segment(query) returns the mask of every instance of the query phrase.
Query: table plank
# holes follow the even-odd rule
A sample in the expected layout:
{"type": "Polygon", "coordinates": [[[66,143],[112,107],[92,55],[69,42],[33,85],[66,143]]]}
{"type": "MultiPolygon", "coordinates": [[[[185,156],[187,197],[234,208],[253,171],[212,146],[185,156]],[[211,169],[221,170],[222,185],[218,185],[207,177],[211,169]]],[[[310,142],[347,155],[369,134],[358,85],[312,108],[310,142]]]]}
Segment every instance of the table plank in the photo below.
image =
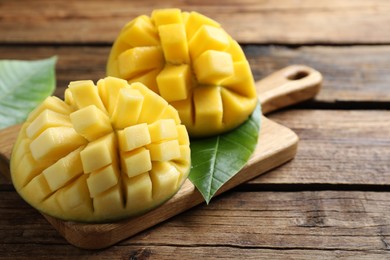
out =
{"type": "Polygon", "coordinates": [[[82,250],[67,244],[36,211],[23,202],[14,192],[0,192],[0,208],[2,212],[0,220],[0,256],[42,257],[54,254],[59,258],[80,255],[91,255],[117,258],[134,255],[149,256],[155,259],[171,259],[174,254],[198,260],[200,256],[225,256],[229,253],[232,258],[239,258],[244,254],[249,257],[264,256],[281,256],[292,253],[295,257],[319,257],[352,256],[363,255],[383,259],[388,256],[390,232],[390,217],[386,213],[390,207],[390,192],[328,191],[272,192],[243,192],[231,191],[213,200],[209,206],[201,205],[189,211],[106,250],[92,251],[82,250]]]}
{"type": "Polygon", "coordinates": [[[141,14],[150,14],[153,9],[165,7],[176,7],[186,10],[194,10],[202,13],[220,22],[227,31],[241,43],[272,43],[297,44],[330,43],[334,44],[369,43],[390,43],[390,30],[378,30],[390,22],[390,6],[387,0],[365,0],[345,1],[341,2],[337,0],[321,1],[302,0],[298,2],[294,0],[264,1],[243,0],[239,1],[180,1],[158,2],[151,0],[146,0],[137,2],[121,0],[108,2],[103,0],[95,1],[80,1],[76,0],[60,1],[43,0],[35,1],[22,0],[24,1],[2,0],[0,4],[0,36],[0,42],[7,43],[112,43],[122,26],[133,18],[141,14]]]}
{"type": "Polygon", "coordinates": [[[289,110],[273,114],[269,118],[292,129],[300,138],[297,155],[294,160],[250,182],[252,184],[326,184],[371,185],[390,185],[390,111],[326,110],[289,110]]]}
{"type": "MultiPolygon", "coordinates": [[[[323,87],[316,100],[318,106],[325,104],[329,107],[342,107],[345,102],[353,102],[357,108],[357,102],[376,103],[379,108],[389,108],[390,94],[388,87],[390,80],[390,46],[357,46],[351,47],[319,46],[311,46],[296,48],[292,48],[280,46],[258,46],[250,45],[244,47],[256,81],[276,71],[292,64],[305,64],[314,68],[322,73],[324,77],[323,87]]],[[[92,46],[23,46],[19,47],[11,46],[0,46],[0,59],[33,59],[46,58],[53,55],[58,55],[57,75],[58,87],[55,95],[62,97],[64,89],[71,80],[88,79],[97,80],[105,75],[105,65],[110,47],[92,46]]],[[[310,104],[315,108],[317,104],[310,104]]],[[[375,108],[375,103],[370,105],[375,108]]]]}

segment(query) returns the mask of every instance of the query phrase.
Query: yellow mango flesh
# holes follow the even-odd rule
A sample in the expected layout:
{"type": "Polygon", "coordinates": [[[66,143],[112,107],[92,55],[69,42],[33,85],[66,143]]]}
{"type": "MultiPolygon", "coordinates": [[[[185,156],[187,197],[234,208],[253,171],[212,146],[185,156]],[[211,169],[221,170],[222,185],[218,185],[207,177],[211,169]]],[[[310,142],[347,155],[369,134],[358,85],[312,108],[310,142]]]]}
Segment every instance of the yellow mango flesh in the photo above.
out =
{"type": "Polygon", "coordinates": [[[182,125],[177,111],[161,97],[140,83],[128,84],[126,80],[110,77],[98,81],[97,87],[92,81],[79,81],[70,83],[65,96],[66,102],[54,97],[49,97],[31,113],[21,130],[12,152],[11,163],[11,174],[14,186],[20,195],[35,208],[49,215],[66,220],[86,222],[104,222],[141,214],[156,207],[166,201],[176,193],[187,177],[190,169],[190,156],[189,139],[186,127],[182,125]]]}
{"type": "Polygon", "coordinates": [[[139,82],[143,83],[156,93],[160,95],[174,107],[178,110],[180,118],[191,136],[198,137],[214,135],[229,131],[243,123],[253,111],[257,102],[257,96],[251,71],[244,53],[238,43],[229,36],[221,27],[219,23],[197,12],[182,12],[178,8],[153,10],[151,17],[143,15],[128,23],[122,30],[113,45],[107,64],[107,75],[122,78],[129,82],[139,82]]]}

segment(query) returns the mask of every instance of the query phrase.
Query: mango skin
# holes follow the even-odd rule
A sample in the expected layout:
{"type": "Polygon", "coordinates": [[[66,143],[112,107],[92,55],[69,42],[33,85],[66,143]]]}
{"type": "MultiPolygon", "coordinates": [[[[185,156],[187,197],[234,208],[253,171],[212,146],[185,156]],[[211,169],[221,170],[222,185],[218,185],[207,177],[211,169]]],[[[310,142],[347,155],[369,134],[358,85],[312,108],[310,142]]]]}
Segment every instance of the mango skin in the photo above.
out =
{"type": "Polygon", "coordinates": [[[71,82],[65,94],[65,101],[50,96],[31,113],[22,127],[13,148],[10,164],[12,181],[16,190],[26,202],[43,213],[64,220],[94,223],[104,223],[142,214],[162,204],[176,194],[188,176],[190,168],[190,157],[189,138],[185,126],[181,124],[177,111],[164,100],[141,83],[128,84],[125,80],[109,77],[98,81],[97,86],[91,81],[71,82]],[[161,156],[161,148],[176,152],[161,156]]]}
{"type": "Polygon", "coordinates": [[[197,12],[183,12],[178,8],[154,10],[150,16],[142,15],[134,19],[125,25],[114,42],[108,60],[106,69],[107,75],[121,78],[131,82],[139,81],[146,84],[151,90],[160,95],[178,110],[181,120],[186,127],[191,137],[203,137],[217,135],[228,131],[242,124],[253,111],[257,103],[257,96],[252,73],[244,53],[238,43],[224,31],[219,23],[197,12]]]}

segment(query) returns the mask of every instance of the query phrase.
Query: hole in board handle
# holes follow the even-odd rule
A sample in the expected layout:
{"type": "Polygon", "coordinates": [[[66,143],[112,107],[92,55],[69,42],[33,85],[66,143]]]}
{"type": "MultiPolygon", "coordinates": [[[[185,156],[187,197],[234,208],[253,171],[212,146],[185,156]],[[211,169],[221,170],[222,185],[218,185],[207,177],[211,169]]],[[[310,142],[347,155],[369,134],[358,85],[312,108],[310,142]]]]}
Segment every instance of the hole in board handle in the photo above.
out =
{"type": "Polygon", "coordinates": [[[309,72],[301,70],[299,70],[295,72],[294,73],[287,76],[287,79],[292,80],[299,80],[308,76],[309,74],[309,72]]]}

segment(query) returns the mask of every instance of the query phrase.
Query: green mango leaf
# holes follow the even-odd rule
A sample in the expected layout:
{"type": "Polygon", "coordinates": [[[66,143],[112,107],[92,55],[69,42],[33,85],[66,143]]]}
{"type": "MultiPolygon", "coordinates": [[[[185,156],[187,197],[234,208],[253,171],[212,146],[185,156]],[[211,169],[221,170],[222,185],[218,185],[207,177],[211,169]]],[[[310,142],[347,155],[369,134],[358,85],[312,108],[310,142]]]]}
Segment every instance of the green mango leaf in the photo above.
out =
{"type": "Polygon", "coordinates": [[[52,56],[51,58],[33,61],[7,60],[0,60],[0,129],[22,122],[23,122],[31,111],[48,96],[52,95],[55,88],[55,65],[57,58],[52,56]]]}
{"type": "Polygon", "coordinates": [[[220,135],[208,138],[191,140],[190,144],[191,150],[191,160],[192,167],[189,176],[190,181],[194,184],[201,193],[207,204],[208,204],[219,188],[243,168],[249,159],[256,147],[260,128],[261,114],[261,108],[259,103],[249,119],[233,131],[220,135]]]}

